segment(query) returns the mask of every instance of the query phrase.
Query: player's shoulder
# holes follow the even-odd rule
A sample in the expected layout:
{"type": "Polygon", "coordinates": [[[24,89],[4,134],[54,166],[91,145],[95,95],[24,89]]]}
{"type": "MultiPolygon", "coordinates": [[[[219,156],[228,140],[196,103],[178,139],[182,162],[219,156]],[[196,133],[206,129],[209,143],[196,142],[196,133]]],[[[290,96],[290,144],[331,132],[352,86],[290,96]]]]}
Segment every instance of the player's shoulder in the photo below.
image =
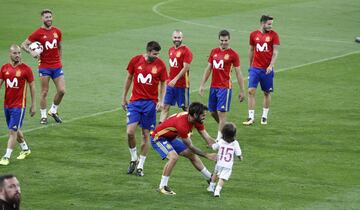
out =
{"type": "Polygon", "coordinates": [[[1,66],[1,70],[5,69],[6,68],[10,65],[10,63],[6,63],[1,66]]]}
{"type": "Polygon", "coordinates": [[[61,32],[60,28],[56,27],[57,26],[52,26],[52,29],[61,33],[61,32]]]}
{"type": "Polygon", "coordinates": [[[278,33],[276,31],[272,30],[269,32],[273,35],[278,35],[278,33]]]}
{"type": "Polygon", "coordinates": [[[257,29],[257,30],[252,31],[250,32],[250,36],[251,36],[255,35],[261,32],[257,29]]]}
{"type": "Polygon", "coordinates": [[[180,47],[182,47],[184,51],[190,51],[191,52],[190,46],[189,48],[187,45],[183,45],[180,47]]]}

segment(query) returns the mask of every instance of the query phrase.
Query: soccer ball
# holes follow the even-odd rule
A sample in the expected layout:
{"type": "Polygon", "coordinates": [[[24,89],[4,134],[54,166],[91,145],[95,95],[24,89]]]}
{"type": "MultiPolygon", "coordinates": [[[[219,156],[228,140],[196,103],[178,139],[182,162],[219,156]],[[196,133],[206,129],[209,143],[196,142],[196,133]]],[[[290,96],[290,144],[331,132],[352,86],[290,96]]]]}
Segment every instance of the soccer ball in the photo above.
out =
{"type": "Polygon", "coordinates": [[[36,41],[37,42],[34,42],[29,45],[29,49],[34,52],[37,54],[35,55],[40,55],[43,51],[43,47],[40,43],[36,41]]]}

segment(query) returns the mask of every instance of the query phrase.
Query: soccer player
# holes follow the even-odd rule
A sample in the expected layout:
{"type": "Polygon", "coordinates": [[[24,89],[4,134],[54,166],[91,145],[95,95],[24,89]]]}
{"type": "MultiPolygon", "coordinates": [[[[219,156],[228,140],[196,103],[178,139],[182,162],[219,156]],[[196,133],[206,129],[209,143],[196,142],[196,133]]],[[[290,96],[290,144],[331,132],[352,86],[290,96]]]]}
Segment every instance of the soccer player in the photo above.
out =
{"type": "Polygon", "coordinates": [[[6,152],[0,161],[0,165],[8,165],[13,150],[17,141],[19,142],[21,149],[20,155],[16,159],[25,159],[31,152],[24,138],[24,136],[20,129],[22,125],[26,109],[26,98],[27,88],[26,83],[28,83],[30,88],[31,103],[30,112],[31,117],[35,115],[35,84],[33,74],[31,68],[27,65],[21,62],[21,48],[14,44],[10,46],[9,52],[10,62],[3,65],[0,71],[0,88],[5,81],[5,88],[4,111],[7,124],[9,131],[9,137],[6,152]]]}
{"type": "Polygon", "coordinates": [[[196,169],[203,175],[205,179],[210,180],[211,174],[206,168],[200,159],[197,155],[213,160],[217,159],[215,153],[209,154],[205,153],[193,145],[191,139],[191,132],[194,126],[198,131],[199,133],[209,146],[214,143],[214,139],[211,138],[205,129],[203,122],[206,116],[207,107],[201,103],[195,102],[189,106],[188,112],[183,112],[175,114],[166,119],[166,120],[155,128],[151,135],[151,143],[153,148],[161,157],[163,159],[167,158],[168,160],[164,167],[162,176],[159,188],[159,192],[168,195],[173,195],[177,194],[168,186],[168,181],[171,173],[180,155],[188,158],[196,169]]]}
{"type": "Polygon", "coordinates": [[[220,197],[220,192],[223,186],[225,181],[229,179],[232,172],[232,168],[234,160],[235,155],[240,159],[238,160],[243,160],[242,152],[238,141],[235,140],[236,134],[236,126],[232,123],[226,123],[223,128],[222,131],[223,138],[216,143],[212,145],[213,149],[218,151],[217,158],[217,163],[215,167],[215,170],[212,176],[211,181],[207,189],[210,192],[214,192],[214,197],[220,197]],[[219,178],[217,186],[216,184],[216,180],[219,178]]]}
{"type": "Polygon", "coordinates": [[[3,210],[19,210],[20,208],[21,194],[20,184],[16,177],[17,176],[15,176],[11,174],[7,174],[9,175],[4,175],[0,176],[0,209],[3,210]]]}
{"type": "Polygon", "coordinates": [[[226,121],[226,113],[230,111],[230,107],[232,92],[232,85],[231,76],[232,68],[234,67],[238,84],[240,88],[239,99],[241,103],[244,99],[244,80],[240,68],[240,59],[237,52],[230,48],[230,33],[226,30],[220,31],[218,36],[219,40],[219,47],[212,50],[208,59],[208,64],[205,70],[202,80],[200,84],[199,93],[202,97],[204,94],[204,85],[212,72],[212,79],[209,97],[208,102],[209,110],[213,118],[219,123],[218,128],[217,140],[221,139],[221,130],[224,125],[226,121]]]}
{"type": "Polygon", "coordinates": [[[21,45],[23,49],[27,52],[31,54],[34,58],[39,59],[39,73],[41,85],[40,104],[40,109],[41,115],[40,124],[47,124],[47,114],[52,117],[53,117],[56,123],[62,123],[62,119],[58,116],[58,107],[61,102],[63,97],[65,93],[65,83],[61,60],[61,48],[62,34],[59,29],[52,25],[53,15],[52,11],[48,9],[44,9],[41,13],[41,17],[43,25],[31,34],[21,45]],[[52,79],[56,87],[57,92],[56,93],[53,100],[53,103],[48,113],[46,109],[47,105],[46,102],[47,102],[46,98],[48,93],[49,87],[49,80],[52,79]],[[44,49],[40,56],[40,57],[34,52],[29,49],[29,45],[36,41],[40,42],[44,49]]]}
{"type": "Polygon", "coordinates": [[[128,143],[131,156],[131,159],[127,174],[132,174],[137,167],[136,174],[139,176],[144,176],[144,164],[150,145],[149,136],[149,132],[155,128],[156,120],[156,112],[161,110],[163,98],[165,90],[165,82],[167,78],[166,64],[158,57],[161,49],[160,44],[154,41],[151,41],[147,43],[145,54],[134,56],[130,61],[127,67],[128,74],[125,80],[125,84],[123,92],[122,103],[122,108],[126,111],[127,109],[127,129],[128,143]],[[142,128],[142,135],[143,140],[141,146],[141,151],[139,161],[138,160],[135,136],[135,131],[138,125],[142,128]],[[133,83],[132,93],[129,104],[127,100],[127,95],[132,83],[133,83]],[[158,89],[160,83],[160,95],[158,89]]]}
{"type": "Polygon", "coordinates": [[[167,83],[166,92],[164,100],[164,107],[162,110],[160,117],[160,123],[168,117],[170,106],[174,106],[177,102],[178,107],[186,111],[189,105],[189,74],[190,64],[192,61],[192,53],[188,47],[182,44],[183,37],[183,33],[179,30],[175,30],[172,35],[174,46],[170,48],[168,52],[170,69],[169,76],[167,83]]]}
{"type": "Polygon", "coordinates": [[[273,17],[266,15],[262,15],[260,19],[260,30],[257,30],[250,33],[249,61],[249,65],[248,96],[248,119],[242,124],[247,125],[252,125],[255,121],[255,95],[257,86],[259,82],[262,90],[264,94],[263,105],[263,111],[261,121],[262,126],[268,124],[268,116],[269,108],[271,100],[271,92],[273,92],[273,87],[274,67],[278,54],[278,47],[280,44],[279,36],[276,32],[272,30],[273,17]]]}

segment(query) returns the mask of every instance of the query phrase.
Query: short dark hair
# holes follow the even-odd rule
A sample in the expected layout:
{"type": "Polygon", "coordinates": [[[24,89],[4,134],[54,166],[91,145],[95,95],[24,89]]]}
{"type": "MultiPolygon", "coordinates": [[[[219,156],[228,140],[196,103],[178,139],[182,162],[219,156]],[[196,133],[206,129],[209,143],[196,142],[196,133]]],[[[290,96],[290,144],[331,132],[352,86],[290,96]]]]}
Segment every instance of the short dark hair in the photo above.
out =
{"type": "Polygon", "coordinates": [[[268,21],[269,20],[273,20],[274,18],[272,16],[268,15],[262,15],[260,19],[260,23],[264,23],[268,21]]]}
{"type": "Polygon", "coordinates": [[[191,116],[194,116],[194,114],[200,115],[204,113],[204,112],[208,110],[208,107],[205,105],[199,102],[194,102],[190,104],[188,112],[191,116]]]}
{"type": "Polygon", "coordinates": [[[47,13],[53,14],[51,10],[49,9],[44,9],[43,11],[42,9],[41,16],[42,16],[47,13]]]}
{"type": "Polygon", "coordinates": [[[6,179],[10,179],[16,177],[15,175],[11,174],[6,174],[1,176],[0,177],[0,188],[3,188],[4,186],[4,182],[6,179]]]}
{"type": "Polygon", "coordinates": [[[147,43],[146,50],[148,52],[150,52],[154,50],[156,51],[160,51],[161,49],[161,47],[159,43],[155,41],[151,41],[147,43]]]}
{"type": "Polygon", "coordinates": [[[223,136],[223,138],[226,142],[230,142],[229,143],[234,141],[235,140],[236,132],[237,131],[236,127],[234,123],[232,123],[227,122],[224,126],[221,131],[223,136]]]}
{"type": "Polygon", "coordinates": [[[219,38],[222,36],[223,37],[228,36],[230,40],[230,32],[226,30],[221,30],[218,35],[218,39],[219,38]]]}

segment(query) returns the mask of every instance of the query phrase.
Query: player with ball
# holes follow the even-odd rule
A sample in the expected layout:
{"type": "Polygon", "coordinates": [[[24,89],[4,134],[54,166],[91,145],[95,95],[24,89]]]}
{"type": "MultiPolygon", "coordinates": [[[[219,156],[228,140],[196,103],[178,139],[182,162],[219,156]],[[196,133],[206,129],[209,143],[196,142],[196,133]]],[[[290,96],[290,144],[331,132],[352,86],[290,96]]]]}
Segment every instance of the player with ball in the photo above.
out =
{"type": "Polygon", "coordinates": [[[41,13],[41,18],[43,25],[31,34],[21,45],[26,52],[30,53],[32,57],[39,59],[39,73],[41,85],[40,106],[41,117],[40,124],[48,124],[47,115],[52,116],[57,124],[62,122],[57,110],[59,105],[60,104],[65,93],[65,83],[61,60],[61,48],[62,34],[60,30],[52,25],[53,15],[52,11],[48,9],[44,9],[41,13]],[[52,79],[56,87],[57,91],[54,97],[52,106],[47,113],[47,102],[46,98],[48,93],[50,79],[52,79]]]}

